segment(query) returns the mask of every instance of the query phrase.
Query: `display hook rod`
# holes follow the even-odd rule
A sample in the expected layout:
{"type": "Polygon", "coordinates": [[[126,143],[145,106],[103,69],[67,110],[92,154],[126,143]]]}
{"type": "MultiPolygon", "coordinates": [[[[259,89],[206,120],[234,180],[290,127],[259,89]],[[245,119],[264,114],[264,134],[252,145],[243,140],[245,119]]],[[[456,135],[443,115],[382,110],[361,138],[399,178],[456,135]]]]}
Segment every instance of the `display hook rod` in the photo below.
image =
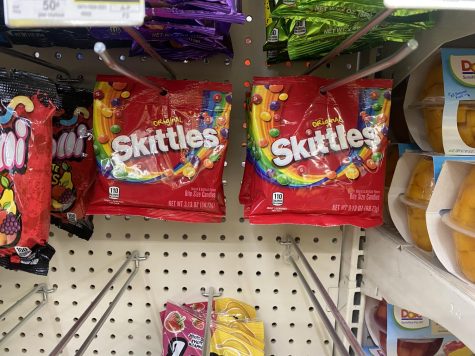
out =
{"type": "Polygon", "coordinates": [[[169,65],[162,58],[153,48],[141,34],[140,32],[133,27],[123,27],[123,30],[127,32],[144,50],[149,56],[161,64],[161,65],[169,74],[172,79],[176,79],[176,75],[169,65]]]}
{"type": "Polygon", "coordinates": [[[310,74],[319,68],[332,60],[342,52],[349,47],[359,39],[365,35],[371,30],[382,22],[393,13],[396,9],[384,9],[374,17],[363,27],[352,35],[346,39],[339,45],[332,50],[326,55],[304,72],[304,76],[310,74]]]}
{"type": "Polygon", "coordinates": [[[396,64],[405,58],[414,51],[418,48],[418,43],[415,39],[411,39],[401,48],[395,53],[389,57],[378,62],[345,78],[336,81],[328,85],[322,87],[319,91],[323,94],[331,90],[346,84],[362,78],[366,77],[375,73],[386,69],[396,64]]]}
{"type": "Polygon", "coordinates": [[[139,251],[133,251],[126,259],[126,260],[87,308],[81,316],[59,343],[48,356],[55,356],[60,354],[71,339],[104,297],[106,293],[110,290],[113,284],[131,262],[135,262],[135,269],[129,277],[124,285],[118,293],[113,301],[108,308],[99,322],[81,347],[81,348],[76,355],[80,355],[81,349],[85,350],[90,344],[101,327],[116,305],[123,293],[137,273],[138,271],[140,261],[147,260],[146,256],[139,256],[139,251]]]}
{"type": "Polygon", "coordinates": [[[210,351],[211,329],[211,323],[213,307],[213,298],[222,296],[222,292],[215,292],[215,289],[213,287],[209,287],[208,292],[202,292],[202,296],[208,297],[207,308],[206,318],[205,323],[205,335],[203,344],[202,355],[209,355],[210,351]]]}
{"type": "Polygon", "coordinates": [[[155,89],[159,91],[161,95],[166,95],[167,91],[166,89],[158,85],[152,81],[145,77],[135,73],[123,67],[116,62],[108,52],[106,45],[102,42],[96,42],[94,46],[94,51],[103,61],[109,68],[142,84],[152,89],[155,89]]]}
{"type": "Polygon", "coordinates": [[[55,289],[48,289],[46,284],[43,283],[36,286],[30,291],[16,302],[0,315],[0,321],[4,321],[8,314],[9,314],[14,310],[21,305],[34,294],[38,293],[42,293],[42,299],[40,303],[32,310],[18,323],[0,339],[0,345],[6,341],[10,337],[24,324],[44,306],[48,303],[48,294],[49,294],[55,291],[55,289]]]}
{"type": "MultiPolygon", "coordinates": [[[[321,295],[334,316],[337,323],[341,328],[346,338],[349,342],[356,356],[364,356],[364,352],[361,346],[330,296],[298,245],[292,237],[287,237],[287,241],[284,244],[293,246],[305,268],[310,275],[317,287],[318,291],[321,295]]],[[[296,271],[308,294],[318,312],[337,347],[339,352],[343,355],[348,355],[348,352],[345,347],[328,318],[325,312],[315,296],[309,285],[291,254],[290,253],[288,258],[296,271]]]]}
{"type": "Polygon", "coordinates": [[[60,66],[55,65],[41,59],[33,57],[24,53],[14,50],[6,48],[0,48],[0,53],[1,53],[20,59],[34,63],[44,67],[49,68],[62,73],[70,80],[71,76],[70,72],[66,69],[60,66]]]}

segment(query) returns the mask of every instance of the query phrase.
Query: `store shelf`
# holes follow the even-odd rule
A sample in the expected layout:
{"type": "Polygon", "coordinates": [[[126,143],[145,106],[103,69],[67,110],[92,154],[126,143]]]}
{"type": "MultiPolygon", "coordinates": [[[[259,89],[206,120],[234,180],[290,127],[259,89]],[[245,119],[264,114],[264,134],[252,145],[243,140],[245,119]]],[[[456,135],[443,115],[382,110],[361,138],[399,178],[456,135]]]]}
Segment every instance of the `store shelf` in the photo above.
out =
{"type": "MultiPolygon", "coordinates": [[[[386,71],[383,76],[386,78],[393,78],[395,86],[403,80],[433,53],[446,43],[456,40],[460,38],[474,34],[475,30],[474,13],[471,11],[441,11],[436,14],[436,26],[431,29],[417,33],[416,38],[419,44],[417,51],[386,71]]],[[[387,46],[386,49],[394,47],[392,46],[387,46]]]]}
{"type": "Polygon", "coordinates": [[[475,351],[475,338],[473,324],[475,317],[475,286],[466,283],[458,279],[446,271],[434,256],[420,251],[417,247],[409,245],[400,237],[396,231],[389,228],[382,227],[375,229],[368,229],[365,250],[364,276],[362,290],[367,295],[377,298],[385,298],[388,302],[419,313],[433,320],[447,328],[470,348],[475,351]]]}

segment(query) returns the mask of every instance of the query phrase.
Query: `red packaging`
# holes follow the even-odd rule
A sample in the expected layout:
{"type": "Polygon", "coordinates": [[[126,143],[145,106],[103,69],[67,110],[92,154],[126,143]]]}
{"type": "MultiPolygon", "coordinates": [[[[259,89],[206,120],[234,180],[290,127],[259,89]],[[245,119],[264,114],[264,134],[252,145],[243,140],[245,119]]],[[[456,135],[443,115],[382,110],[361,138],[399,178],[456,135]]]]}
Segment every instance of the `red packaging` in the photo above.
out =
{"type": "Polygon", "coordinates": [[[94,94],[94,148],[99,169],[91,203],[88,209],[88,214],[139,215],[158,219],[192,222],[220,222],[225,214],[225,208],[222,177],[229,133],[229,123],[232,96],[230,84],[192,81],[174,81],[152,78],[165,92],[151,89],[124,77],[116,76],[98,76],[94,94]]]}
{"type": "Polygon", "coordinates": [[[61,228],[84,239],[89,239],[93,232],[92,216],[86,216],[86,207],[90,192],[96,176],[96,166],[93,148],[92,127],[92,91],[77,89],[67,86],[59,85],[58,90],[59,97],[61,102],[53,123],[53,146],[52,177],[51,222],[61,228]]]}
{"type": "Polygon", "coordinates": [[[262,224],[286,223],[331,226],[349,224],[365,228],[382,224],[382,207],[384,188],[385,150],[387,143],[392,82],[388,80],[361,80],[332,90],[325,95],[320,94],[320,88],[331,81],[309,76],[299,77],[255,78],[249,105],[247,158],[240,198],[241,203],[245,205],[244,211],[251,223],[262,224]]]}
{"type": "Polygon", "coordinates": [[[49,233],[49,212],[51,187],[52,117],[56,109],[52,102],[57,100],[55,85],[46,78],[28,73],[0,71],[0,214],[0,265],[7,268],[22,270],[42,275],[47,274],[49,261],[55,250],[46,244],[49,233]]]}

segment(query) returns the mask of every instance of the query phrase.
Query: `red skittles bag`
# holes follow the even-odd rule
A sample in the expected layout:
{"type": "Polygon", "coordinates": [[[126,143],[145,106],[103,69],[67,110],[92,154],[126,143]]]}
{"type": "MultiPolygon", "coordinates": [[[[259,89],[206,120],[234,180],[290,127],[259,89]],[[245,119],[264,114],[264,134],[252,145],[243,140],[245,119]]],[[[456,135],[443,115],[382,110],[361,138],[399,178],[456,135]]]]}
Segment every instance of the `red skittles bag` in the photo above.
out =
{"type": "Polygon", "coordinates": [[[120,76],[98,76],[94,94],[94,148],[99,169],[92,200],[88,210],[88,214],[137,215],[168,220],[192,222],[220,222],[225,214],[225,207],[222,178],[229,133],[229,123],[231,107],[231,85],[222,83],[165,80],[150,78],[165,90],[150,89],[141,84],[120,76]]]}
{"type": "Polygon", "coordinates": [[[391,80],[361,80],[332,90],[325,94],[320,94],[320,88],[332,81],[309,76],[301,77],[255,78],[251,95],[248,101],[249,115],[247,127],[248,135],[247,158],[240,198],[244,208],[244,213],[251,223],[262,224],[287,223],[329,226],[349,224],[365,228],[380,225],[382,221],[382,207],[384,188],[384,171],[391,98],[391,80]]]}
{"type": "Polygon", "coordinates": [[[22,72],[8,72],[1,69],[0,77],[0,265],[9,269],[21,270],[42,275],[47,275],[49,262],[55,250],[47,244],[50,218],[49,213],[51,185],[52,117],[56,109],[52,102],[57,102],[57,94],[55,85],[45,77],[22,72]]]}
{"type": "Polygon", "coordinates": [[[51,205],[51,222],[61,228],[83,239],[89,239],[93,232],[92,216],[86,216],[86,207],[91,189],[96,175],[96,166],[93,148],[92,125],[92,92],[84,89],[77,89],[68,86],[58,85],[58,92],[60,103],[53,122],[52,190],[51,205]]]}

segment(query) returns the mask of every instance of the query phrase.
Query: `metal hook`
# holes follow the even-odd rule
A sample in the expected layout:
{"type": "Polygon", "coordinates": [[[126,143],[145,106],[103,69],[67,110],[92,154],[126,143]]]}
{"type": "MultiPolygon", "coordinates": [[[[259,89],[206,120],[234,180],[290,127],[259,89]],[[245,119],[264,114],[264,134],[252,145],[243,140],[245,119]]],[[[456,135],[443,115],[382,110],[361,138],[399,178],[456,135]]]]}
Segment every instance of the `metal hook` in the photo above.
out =
{"type": "Polygon", "coordinates": [[[22,304],[29,298],[36,293],[42,293],[42,301],[32,310],[18,323],[8,332],[0,340],[0,344],[4,343],[11,336],[25,323],[48,302],[48,294],[52,293],[57,289],[48,289],[46,284],[43,283],[36,286],[25,295],[16,302],[0,315],[0,321],[5,320],[6,316],[22,304]]]}
{"type": "Polygon", "coordinates": [[[149,56],[159,62],[163,68],[167,71],[172,79],[176,79],[176,75],[170,67],[163,59],[153,48],[141,34],[140,32],[133,27],[123,27],[123,30],[127,32],[134,40],[136,42],[140,45],[149,56]]]}
{"type": "Polygon", "coordinates": [[[222,295],[221,291],[215,292],[215,288],[210,287],[207,292],[202,292],[202,296],[208,297],[207,309],[205,325],[205,335],[203,344],[202,355],[209,355],[210,351],[211,328],[211,322],[213,307],[213,299],[222,295]]]}
{"type": "Polygon", "coordinates": [[[65,82],[83,82],[83,76],[81,75],[77,77],[79,78],[73,79],[69,71],[63,67],[53,64],[38,58],[33,57],[24,53],[12,49],[4,48],[0,48],[0,53],[1,53],[17,58],[37,64],[44,67],[49,68],[62,73],[67,77],[63,78],[59,73],[58,78],[59,79],[65,82]]]}
{"type": "Polygon", "coordinates": [[[333,59],[342,52],[349,47],[359,39],[365,35],[371,30],[378,25],[393,13],[396,9],[385,9],[379,13],[374,17],[363,27],[358,31],[349,37],[331,51],[316,63],[304,72],[304,76],[310,74],[319,68],[333,59]]]}
{"type": "Polygon", "coordinates": [[[110,55],[107,51],[107,48],[105,44],[101,42],[96,42],[94,46],[94,50],[96,54],[98,54],[105,64],[111,69],[140,83],[150,88],[155,89],[159,91],[161,95],[166,95],[168,91],[164,88],[158,85],[147,78],[143,76],[137,74],[123,67],[116,62],[110,55]]]}
{"type": "Polygon", "coordinates": [[[374,64],[345,78],[336,81],[328,85],[321,88],[320,91],[323,94],[331,90],[346,84],[365,77],[388,68],[394,65],[402,60],[418,48],[418,43],[415,39],[411,39],[401,48],[395,53],[393,55],[374,64]]]}
{"type": "Polygon", "coordinates": [[[140,256],[139,252],[135,250],[131,254],[127,256],[125,261],[88,307],[68,332],[61,340],[57,346],[51,351],[50,356],[54,356],[59,355],[77,331],[79,329],[106,294],[117,279],[131,262],[135,262],[135,268],[117,294],[93,329],[79,349],[76,354],[76,356],[83,355],[98,333],[113,310],[116,306],[123,294],[138,272],[140,264],[140,261],[146,260],[149,256],[140,256]]]}
{"type": "MultiPolygon", "coordinates": [[[[286,246],[290,242],[291,246],[295,249],[305,268],[311,277],[317,287],[318,291],[331,311],[336,321],[352,347],[355,354],[359,356],[363,356],[364,354],[362,347],[358,342],[353,333],[325,288],[298,245],[294,239],[290,235],[287,239],[286,246]]],[[[331,336],[338,351],[341,355],[349,355],[342,341],[336,332],[332,324],[329,320],[323,308],[313,292],[293,257],[289,255],[289,260],[296,272],[315,308],[331,336]]]]}

